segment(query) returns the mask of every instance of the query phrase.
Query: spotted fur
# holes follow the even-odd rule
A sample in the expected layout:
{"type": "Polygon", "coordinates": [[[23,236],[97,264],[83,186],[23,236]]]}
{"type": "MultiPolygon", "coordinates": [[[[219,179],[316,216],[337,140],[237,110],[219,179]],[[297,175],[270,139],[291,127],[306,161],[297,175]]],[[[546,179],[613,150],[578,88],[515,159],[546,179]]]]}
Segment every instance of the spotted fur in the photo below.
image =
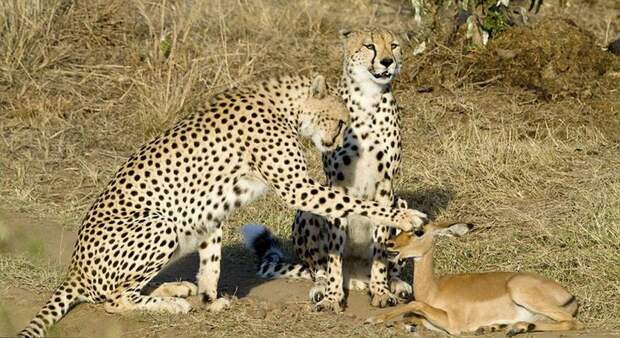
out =
{"type": "MultiPolygon", "coordinates": [[[[404,203],[394,197],[393,180],[400,168],[401,154],[401,128],[400,111],[392,92],[392,81],[399,73],[402,61],[399,38],[394,34],[382,29],[366,29],[362,30],[341,32],[344,48],[344,67],[338,90],[351,114],[351,124],[345,131],[343,146],[323,155],[323,165],[329,184],[360,198],[374,200],[387,207],[404,203]]],[[[293,240],[296,256],[303,266],[307,266],[314,281],[310,296],[317,310],[328,309],[339,311],[344,303],[344,288],[370,290],[372,305],[381,307],[398,304],[399,298],[406,299],[411,293],[411,286],[399,278],[403,262],[391,262],[382,248],[384,242],[396,233],[386,226],[373,223],[367,219],[353,215],[331,221],[308,212],[299,211],[293,225],[293,240]],[[342,261],[343,255],[347,262],[343,265],[342,261]]],[[[290,272],[301,270],[279,261],[264,261],[259,268],[259,275],[269,278],[294,277],[290,272]]],[[[415,211],[421,219],[427,217],[422,213],[415,211]]]]}
{"type": "Polygon", "coordinates": [[[319,184],[309,177],[298,135],[310,138],[320,150],[333,150],[338,144],[349,116],[340,98],[326,95],[325,79],[294,76],[268,80],[257,85],[228,90],[210,99],[204,107],[188,116],[141,148],[122,166],[89,210],[81,225],[67,276],[44,307],[18,336],[25,337],[40,337],[73,306],[81,302],[104,303],[105,310],[112,313],[139,310],[187,313],[191,305],[182,298],[199,292],[209,309],[216,311],[227,306],[227,301],[217,295],[221,256],[222,224],[230,213],[255,199],[271,189],[291,207],[313,212],[326,217],[344,217],[350,214],[363,214],[377,221],[408,229],[419,223],[418,216],[408,210],[397,210],[347,195],[339,190],[319,184]],[[141,295],[141,290],[167,263],[184,254],[195,250],[199,251],[200,263],[196,286],[190,283],[180,283],[165,285],[149,295],[141,295]]]}

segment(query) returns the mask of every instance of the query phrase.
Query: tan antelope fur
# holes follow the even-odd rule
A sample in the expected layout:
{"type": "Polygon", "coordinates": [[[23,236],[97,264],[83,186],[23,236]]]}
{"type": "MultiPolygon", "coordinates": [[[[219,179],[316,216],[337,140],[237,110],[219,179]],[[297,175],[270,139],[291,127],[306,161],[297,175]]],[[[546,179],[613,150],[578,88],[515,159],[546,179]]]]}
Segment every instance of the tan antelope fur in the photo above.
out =
{"type": "Polygon", "coordinates": [[[414,271],[413,280],[415,300],[398,308],[367,320],[370,324],[385,322],[407,313],[413,313],[414,317],[404,319],[410,324],[421,324],[429,329],[456,335],[467,332],[485,333],[505,329],[508,336],[531,331],[554,331],[578,329],[582,325],[574,319],[578,307],[576,298],[556,282],[535,274],[520,272],[501,272],[467,273],[439,276],[435,275],[433,268],[434,235],[461,236],[472,230],[473,225],[461,223],[435,223],[424,226],[423,230],[412,232],[402,232],[395,238],[387,242],[388,250],[399,259],[414,258],[414,271]]]}

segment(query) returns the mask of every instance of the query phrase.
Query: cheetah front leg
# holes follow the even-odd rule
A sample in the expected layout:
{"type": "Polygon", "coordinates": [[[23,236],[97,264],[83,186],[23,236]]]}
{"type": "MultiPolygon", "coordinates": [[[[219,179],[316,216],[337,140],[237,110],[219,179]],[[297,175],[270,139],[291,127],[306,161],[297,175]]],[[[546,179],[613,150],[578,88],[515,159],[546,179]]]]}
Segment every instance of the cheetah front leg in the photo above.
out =
{"type": "MultiPolygon", "coordinates": [[[[296,173],[294,177],[286,178],[279,176],[279,180],[274,179],[271,172],[273,169],[272,165],[279,160],[266,159],[255,164],[255,168],[258,172],[287,204],[293,208],[312,213],[325,217],[338,218],[343,218],[351,214],[357,214],[369,218],[372,222],[381,223],[407,231],[421,227],[425,221],[427,215],[416,210],[406,209],[392,209],[389,202],[382,205],[378,202],[362,200],[345,194],[341,189],[319,184],[309,177],[306,172],[296,173]]],[[[305,163],[303,157],[299,155],[298,159],[294,157],[288,160],[294,162],[305,163]]],[[[294,153],[293,149],[288,153],[294,153]]],[[[301,150],[297,152],[301,155],[301,150]]]]}
{"type": "MultiPolygon", "coordinates": [[[[369,289],[371,297],[371,305],[378,307],[394,306],[398,303],[398,298],[392,293],[388,281],[390,264],[387,254],[383,248],[385,243],[390,238],[390,228],[384,225],[376,225],[373,231],[372,257],[371,276],[369,285],[369,289]]],[[[383,205],[392,205],[394,197],[391,180],[386,179],[377,184],[376,195],[375,200],[383,205]]]]}
{"type": "MultiPolygon", "coordinates": [[[[391,292],[399,297],[401,301],[408,302],[413,294],[413,290],[412,285],[400,278],[402,270],[403,270],[406,264],[406,260],[404,259],[389,258],[389,272],[390,288],[391,292]]],[[[394,206],[398,208],[404,209],[408,208],[408,204],[406,200],[396,197],[394,200],[394,206]]],[[[398,233],[397,229],[390,228],[390,238],[395,237],[398,233]]]]}
{"type": "Polygon", "coordinates": [[[401,273],[404,268],[406,264],[406,260],[402,259],[399,259],[394,261],[390,260],[389,265],[389,280],[390,290],[394,295],[398,296],[401,301],[405,302],[410,301],[413,293],[412,285],[405,281],[401,279],[401,273]]]}
{"type": "Polygon", "coordinates": [[[315,283],[315,288],[323,286],[322,284],[326,284],[325,289],[325,295],[323,299],[314,305],[317,311],[326,310],[330,310],[336,312],[341,312],[345,305],[344,282],[342,264],[347,231],[347,220],[344,218],[337,218],[332,221],[326,220],[325,223],[328,237],[327,240],[328,250],[327,255],[326,278],[321,279],[320,275],[315,283]]]}
{"type": "Polygon", "coordinates": [[[226,298],[217,298],[217,291],[220,273],[221,252],[222,230],[221,224],[217,224],[215,228],[204,240],[200,245],[199,250],[200,267],[197,275],[198,291],[202,298],[203,303],[207,304],[207,310],[217,312],[228,307],[230,303],[226,298]]]}
{"type": "Polygon", "coordinates": [[[316,271],[320,265],[324,265],[326,252],[322,252],[320,244],[325,242],[326,233],[320,230],[323,229],[324,218],[317,216],[313,214],[301,211],[297,211],[292,229],[292,237],[296,258],[302,264],[308,266],[313,279],[316,279],[316,271]]]}
{"type": "Polygon", "coordinates": [[[322,243],[327,243],[327,229],[325,223],[325,218],[306,212],[298,211],[293,224],[292,235],[296,256],[299,261],[308,266],[312,276],[313,286],[309,292],[309,297],[312,302],[316,304],[322,301],[327,293],[327,274],[326,270],[327,258],[327,248],[323,248],[322,243]]]}

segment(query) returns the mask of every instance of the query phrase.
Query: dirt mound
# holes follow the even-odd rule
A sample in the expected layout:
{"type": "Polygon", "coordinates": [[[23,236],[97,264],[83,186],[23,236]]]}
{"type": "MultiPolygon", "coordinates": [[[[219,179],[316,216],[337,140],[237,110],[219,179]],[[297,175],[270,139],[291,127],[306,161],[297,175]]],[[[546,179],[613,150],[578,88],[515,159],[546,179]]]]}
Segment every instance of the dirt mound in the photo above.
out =
{"type": "Polygon", "coordinates": [[[460,48],[449,48],[439,45],[411,61],[416,65],[410,79],[419,86],[434,86],[438,85],[451,88],[469,84],[482,85],[505,85],[532,90],[542,99],[555,99],[561,97],[590,97],[603,90],[615,88],[617,79],[608,74],[620,70],[620,59],[596,45],[594,36],[570,20],[555,18],[550,18],[532,26],[511,27],[490,41],[484,50],[470,50],[470,46],[462,42],[460,48]]]}
{"type": "Polygon", "coordinates": [[[604,75],[619,67],[618,59],[595,45],[593,35],[583,29],[570,20],[560,19],[548,19],[535,26],[529,27],[514,27],[490,42],[487,49],[473,62],[472,78],[473,82],[484,81],[495,77],[508,84],[533,90],[545,98],[553,98],[559,96],[590,96],[597,85],[604,85],[612,80],[604,75]]]}

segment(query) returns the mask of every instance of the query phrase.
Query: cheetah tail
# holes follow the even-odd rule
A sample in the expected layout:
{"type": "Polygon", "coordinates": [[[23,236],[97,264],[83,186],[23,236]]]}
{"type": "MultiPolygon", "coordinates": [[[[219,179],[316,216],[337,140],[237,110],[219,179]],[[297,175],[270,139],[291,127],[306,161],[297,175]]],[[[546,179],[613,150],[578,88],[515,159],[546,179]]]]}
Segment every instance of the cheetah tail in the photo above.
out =
{"type": "Polygon", "coordinates": [[[283,261],[284,256],[277,240],[273,237],[271,233],[264,225],[253,224],[249,224],[242,227],[241,231],[243,236],[246,248],[252,251],[257,256],[258,264],[257,275],[263,278],[278,278],[301,279],[305,279],[312,280],[308,267],[300,264],[290,264],[283,261]]]}
{"type": "Polygon", "coordinates": [[[260,262],[267,261],[275,263],[281,262],[283,258],[283,254],[280,248],[278,241],[274,238],[269,230],[264,225],[256,224],[245,224],[241,230],[246,248],[252,251],[257,257],[260,262]]]}
{"type": "Polygon", "coordinates": [[[83,296],[74,287],[70,286],[70,282],[66,281],[61,286],[57,288],[51,298],[47,303],[30,322],[27,327],[20,332],[17,336],[20,337],[44,337],[49,328],[57,322],[75,305],[84,301],[83,296]]]}

